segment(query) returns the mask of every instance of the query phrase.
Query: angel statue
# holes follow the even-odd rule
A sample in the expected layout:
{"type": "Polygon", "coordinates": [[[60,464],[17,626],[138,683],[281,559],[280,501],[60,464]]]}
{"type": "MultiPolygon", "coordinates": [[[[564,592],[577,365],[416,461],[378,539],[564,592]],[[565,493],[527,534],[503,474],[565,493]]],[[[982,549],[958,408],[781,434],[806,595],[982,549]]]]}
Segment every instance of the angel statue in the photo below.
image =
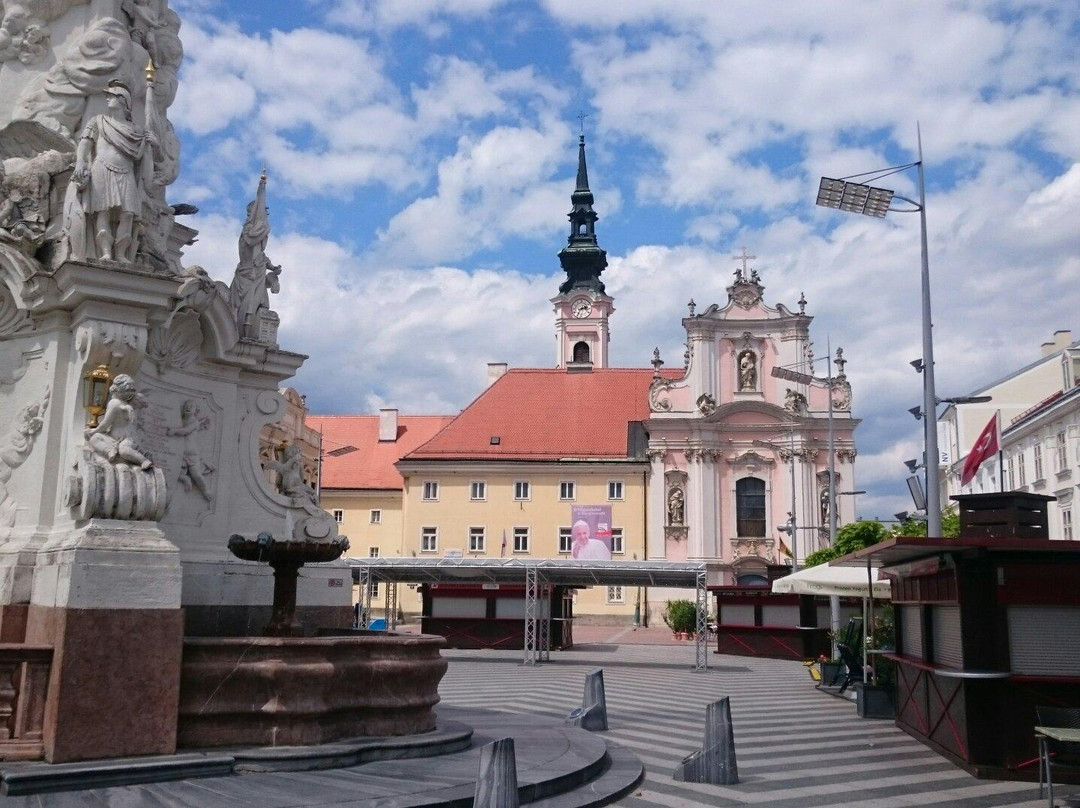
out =
{"type": "Polygon", "coordinates": [[[121,462],[136,466],[145,471],[153,467],[152,461],[137,448],[137,409],[146,408],[146,400],[137,392],[133,378],[126,374],[118,374],[111,382],[106,410],[97,427],[86,430],[87,441],[97,455],[110,463],[116,464],[121,462]]]}

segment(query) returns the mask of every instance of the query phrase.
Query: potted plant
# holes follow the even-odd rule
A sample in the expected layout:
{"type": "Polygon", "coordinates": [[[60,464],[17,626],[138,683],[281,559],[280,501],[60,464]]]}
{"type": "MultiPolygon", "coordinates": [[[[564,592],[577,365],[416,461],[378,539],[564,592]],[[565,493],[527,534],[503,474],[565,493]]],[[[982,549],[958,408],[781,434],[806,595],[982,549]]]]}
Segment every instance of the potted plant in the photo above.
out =
{"type": "Polygon", "coordinates": [[[696,627],[696,605],[688,600],[667,601],[663,614],[664,623],[670,628],[677,639],[687,639],[694,631],[696,627]]]}
{"type": "MultiPolygon", "coordinates": [[[[873,674],[872,681],[865,683],[855,683],[854,688],[856,693],[857,713],[860,718],[877,719],[893,719],[896,715],[895,690],[895,663],[879,655],[873,655],[873,674]]],[[[891,604],[884,608],[880,617],[875,618],[872,630],[866,641],[867,650],[877,647],[887,650],[893,648],[894,628],[891,604]]]]}
{"type": "Polygon", "coordinates": [[[827,657],[825,654],[821,654],[818,658],[817,662],[821,676],[821,680],[820,684],[827,687],[838,681],[843,673],[845,668],[844,664],[841,660],[827,657]]]}

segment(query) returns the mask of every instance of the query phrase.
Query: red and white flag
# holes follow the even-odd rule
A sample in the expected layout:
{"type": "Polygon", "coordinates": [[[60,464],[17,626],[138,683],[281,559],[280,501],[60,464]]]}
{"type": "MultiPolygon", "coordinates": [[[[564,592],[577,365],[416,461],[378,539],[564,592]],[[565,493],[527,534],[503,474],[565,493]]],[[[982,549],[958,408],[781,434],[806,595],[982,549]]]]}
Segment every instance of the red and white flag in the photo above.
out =
{"type": "Polygon", "coordinates": [[[982,463],[1000,451],[1001,444],[1000,435],[1000,410],[992,418],[979,435],[974,445],[968,454],[962,470],[961,485],[966,486],[975,476],[982,463]]]}

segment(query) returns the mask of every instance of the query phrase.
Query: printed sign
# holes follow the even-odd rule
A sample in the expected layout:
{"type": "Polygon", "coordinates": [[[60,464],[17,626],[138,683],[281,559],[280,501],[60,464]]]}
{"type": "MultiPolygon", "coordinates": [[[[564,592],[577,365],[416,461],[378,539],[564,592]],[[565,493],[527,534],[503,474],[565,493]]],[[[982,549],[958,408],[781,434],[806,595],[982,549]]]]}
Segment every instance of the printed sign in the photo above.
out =
{"type": "Polygon", "coordinates": [[[610,505],[597,506],[581,505],[572,505],[571,510],[571,555],[574,560],[588,561],[611,560],[612,538],[611,524],[612,520],[612,510],[610,505]]]}

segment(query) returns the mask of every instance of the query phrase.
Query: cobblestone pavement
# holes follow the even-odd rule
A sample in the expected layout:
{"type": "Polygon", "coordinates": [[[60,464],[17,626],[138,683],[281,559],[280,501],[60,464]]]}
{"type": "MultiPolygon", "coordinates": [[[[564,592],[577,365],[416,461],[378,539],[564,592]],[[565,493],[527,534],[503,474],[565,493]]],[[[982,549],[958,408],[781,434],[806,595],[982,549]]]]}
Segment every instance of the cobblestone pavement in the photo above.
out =
{"type": "MultiPolygon", "coordinates": [[[[603,666],[611,727],[608,737],[636,753],[646,765],[647,777],[633,794],[617,804],[637,808],[752,805],[767,808],[806,806],[897,808],[904,806],[1042,808],[1035,784],[977,780],[893,726],[891,721],[858,720],[853,703],[816,691],[805,669],[797,662],[710,655],[708,672],[692,672],[693,646],[687,642],[646,645],[584,643],[576,626],[577,645],[570,651],[552,653],[552,662],[535,668],[521,666],[521,652],[447,650],[451,664],[440,689],[444,704],[559,717],[579,706],[585,672],[603,666]],[[731,696],[740,784],[724,787],[674,782],[670,776],[676,765],[702,743],[705,704],[724,696],[731,696]]],[[[590,626],[606,630],[610,636],[623,629],[590,626]]]]}

